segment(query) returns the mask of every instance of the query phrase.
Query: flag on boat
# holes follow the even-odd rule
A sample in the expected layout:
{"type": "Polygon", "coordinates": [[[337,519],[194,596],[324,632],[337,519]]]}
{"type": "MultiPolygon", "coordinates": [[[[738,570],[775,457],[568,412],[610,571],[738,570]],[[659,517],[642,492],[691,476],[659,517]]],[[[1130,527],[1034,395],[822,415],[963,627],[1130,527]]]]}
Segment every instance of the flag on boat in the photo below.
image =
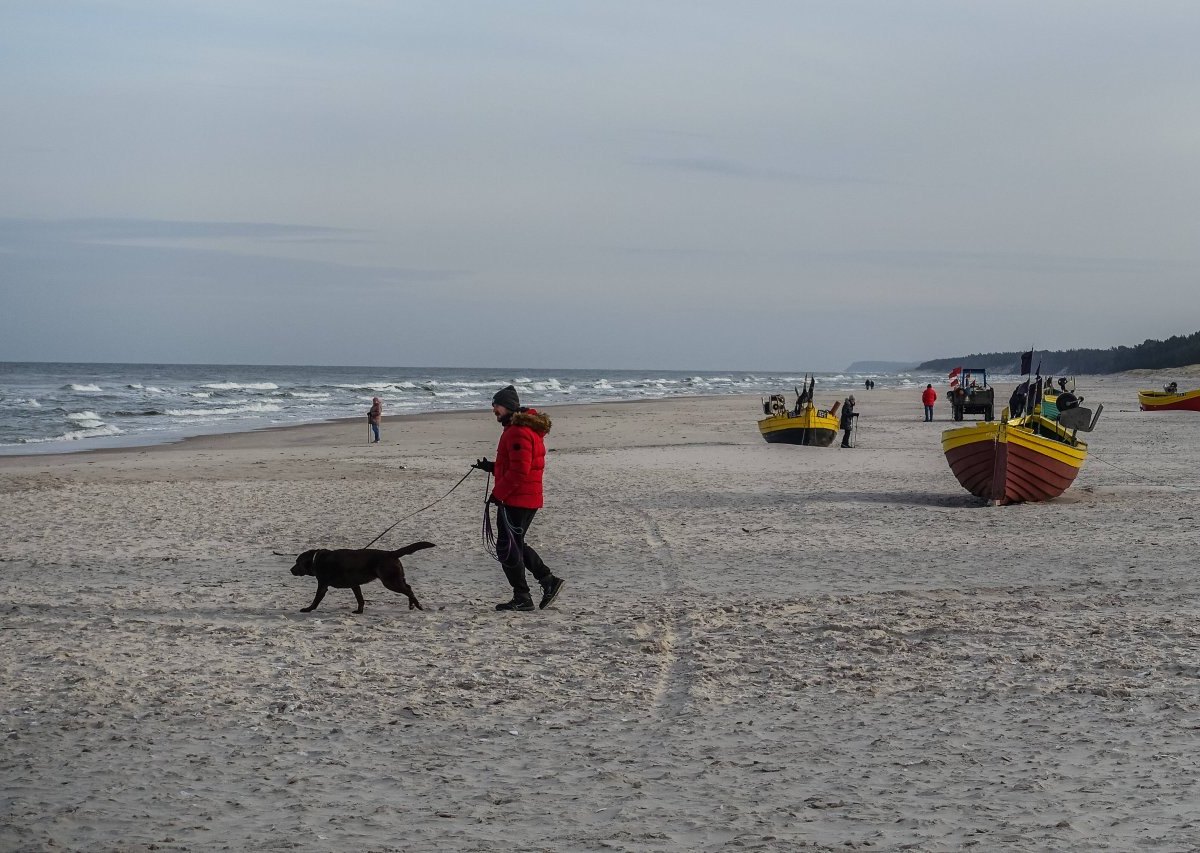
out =
{"type": "Polygon", "coordinates": [[[1033,352],[1032,350],[1022,354],[1021,359],[1021,366],[1020,375],[1027,375],[1031,372],[1033,352]]]}

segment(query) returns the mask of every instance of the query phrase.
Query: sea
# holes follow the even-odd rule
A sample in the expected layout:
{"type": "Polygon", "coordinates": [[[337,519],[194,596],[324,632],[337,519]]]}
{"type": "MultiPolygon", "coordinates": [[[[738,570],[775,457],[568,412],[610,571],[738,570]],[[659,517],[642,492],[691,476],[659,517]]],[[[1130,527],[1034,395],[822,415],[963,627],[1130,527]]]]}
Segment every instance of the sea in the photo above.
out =
{"type": "MultiPolygon", "coordinates": [[[[523,405],[542,407],[576,403],[627,401],[715,395],[767,395],[786,392],[790,399],[804,379],[805,372],[475,368],[156,364],[42,363],[0,362],[0,454],[54,453],[170,443],[187,437],[304,424],[364,416],[374,395],[383,399],[385,416],[488,409],[494,391],[511,383],[517,388],[523,405]]],[[[838,396],[863,388],[869,378],[880,388],[922,387],[927,382],[945,382],[943,375],[862,373],[816,373],[817,392],[838,396]]]]}

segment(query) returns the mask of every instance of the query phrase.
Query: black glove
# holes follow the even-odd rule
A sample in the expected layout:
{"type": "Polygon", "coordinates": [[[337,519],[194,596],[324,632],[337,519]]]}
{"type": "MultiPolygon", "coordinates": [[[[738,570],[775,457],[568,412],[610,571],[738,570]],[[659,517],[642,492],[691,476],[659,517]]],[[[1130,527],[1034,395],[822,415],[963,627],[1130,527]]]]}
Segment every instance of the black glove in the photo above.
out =
{"type": "Polygon", "coordinates": [[[471,467],[479,469],[489,473],[494,473],[494,462],[490,461],[486,458],[482,458],[477,460],[471,467]]]}

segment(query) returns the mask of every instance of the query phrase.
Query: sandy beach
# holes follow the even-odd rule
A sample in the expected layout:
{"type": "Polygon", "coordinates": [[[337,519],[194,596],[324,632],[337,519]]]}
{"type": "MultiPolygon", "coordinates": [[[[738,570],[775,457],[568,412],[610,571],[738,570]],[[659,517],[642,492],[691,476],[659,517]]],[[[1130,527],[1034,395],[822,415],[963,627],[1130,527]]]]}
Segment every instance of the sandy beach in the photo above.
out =
{"type": "Polygon", "coordinates": [[[856,391],[862,420],[856,449],[768,446],[756,432],[759,398],[732,397],[551,408],[546,499],[529,538],[568,586],[549,611],[496,614],[509,589],[480,541],[485,475],[475,471],[454,493],[387,533],[379,548],[425,539],[438,545],[404,560],[424,612],[375,583],[359,616],[350,590],[332,590],[316,612],[305,613],[316,583],[290,575],[291,555],[311,547],[361,547],[398,519],[444,496],[477,457],[493,455],[499,429],[488,412],[384,419],[382,443],[365,445],[362,420],[187,440],[177,445],[56,456],[0,457],[0,743],[0,849],[14,851],[285,850],[322,851],[1110,850],[1200,851],[1200,581],[1195,570],[1200,499],[1200,414],[1137,412],[1136,388],[1162,384],[1155,375],[1080,378],[1087,405],[1105,404],[1085,468],[1069,492],[1049,503],[987,508],[957,485],[939,448],[940,431],[953,425],[943,398],[932,424],[923,423],[919,391],[856,391]]]}

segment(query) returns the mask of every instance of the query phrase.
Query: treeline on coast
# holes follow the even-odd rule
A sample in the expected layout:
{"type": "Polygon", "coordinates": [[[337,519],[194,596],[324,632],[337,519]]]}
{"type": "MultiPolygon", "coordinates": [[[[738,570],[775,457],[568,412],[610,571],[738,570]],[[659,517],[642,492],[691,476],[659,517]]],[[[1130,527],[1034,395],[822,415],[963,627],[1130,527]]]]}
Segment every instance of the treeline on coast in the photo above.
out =
{"type": "MultiPolygon", "coordinates": [[[[1133,347],[1121,346],[1105,349],[1077,349],[1034,352],[1033,367],[1041,366],[1041,374],[1105,374],[1138,369],[1171,369],[1200,363],[1200,331],[1186,336],[1173,336],[1165,340],[1147,340],[1133,347]]],[[[921,363],[916,369],[931,372],[952,369],[956,367],[982,367],[992,372],[1016,374],[1020,372],[1021,351],[996,353],[974,354],[959,357],[935,359],[921,363]]]]}

